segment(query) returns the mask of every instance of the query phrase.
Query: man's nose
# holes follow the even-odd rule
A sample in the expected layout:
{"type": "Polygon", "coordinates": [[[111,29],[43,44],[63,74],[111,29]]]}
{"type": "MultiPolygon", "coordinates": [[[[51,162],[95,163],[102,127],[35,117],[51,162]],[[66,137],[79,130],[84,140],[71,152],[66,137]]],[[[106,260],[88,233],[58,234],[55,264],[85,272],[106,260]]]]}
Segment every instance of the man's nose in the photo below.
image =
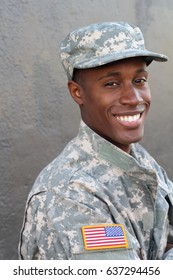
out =
{"type": "Polygon", "coordinates": [[[120,98],[120,100],[121,104],[126,105],[136,106],[137,105],[143,102],[143,98],[142,98],[140,90],[136,88],[135,87],[135,86],[131,84],[129,85],[125,87],[124,86],[123,92],[120,98]]]}

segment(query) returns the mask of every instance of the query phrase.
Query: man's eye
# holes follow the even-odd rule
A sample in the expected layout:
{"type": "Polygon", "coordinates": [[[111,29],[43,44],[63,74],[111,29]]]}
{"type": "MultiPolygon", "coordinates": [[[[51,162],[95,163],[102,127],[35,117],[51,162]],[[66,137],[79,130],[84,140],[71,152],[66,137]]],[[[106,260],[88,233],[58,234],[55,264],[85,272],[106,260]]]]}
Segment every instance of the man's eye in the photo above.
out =
{"type": "Polygon", "coordinates": [[[115,82],[110,82],[106,83],[105,87],[106,86],[109,87],[113,87],[118,86],[118,82],[117,82],[113,81],[115,82]]]}
{"type": "Polygon", "coordinates": [[[139,84],[143,84],[148,81],[147,80],[146,78],[139,78],[141,79],[137,79],[136,78],[135,83],[139,84]]]}

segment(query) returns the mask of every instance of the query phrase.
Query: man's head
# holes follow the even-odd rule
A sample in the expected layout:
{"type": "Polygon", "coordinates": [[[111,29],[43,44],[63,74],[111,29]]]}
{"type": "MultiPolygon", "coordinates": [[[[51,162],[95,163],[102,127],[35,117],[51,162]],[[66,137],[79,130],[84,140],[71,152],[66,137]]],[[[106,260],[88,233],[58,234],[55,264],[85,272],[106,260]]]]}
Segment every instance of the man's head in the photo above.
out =
{"type": "Polygon", "coordinates": [[[142,138],[144,130],[144,122],[150,106],[150,90],[148,84],[148,73],[146,68],[153,60],[160,61],[166,61],[167,57],[161,54],[154,53],[146,50],[143,37],[139,28],[128,24],[120,22],[121,23],[106,23],[94,24],[70,33],[61,45],[61,59],[68,78],[68,85],[71,95],[80,107],[82,119],[93,130],[107,140],[120,148],[126,152],[130,151],[130,144],[138,141],[142,138]]]}

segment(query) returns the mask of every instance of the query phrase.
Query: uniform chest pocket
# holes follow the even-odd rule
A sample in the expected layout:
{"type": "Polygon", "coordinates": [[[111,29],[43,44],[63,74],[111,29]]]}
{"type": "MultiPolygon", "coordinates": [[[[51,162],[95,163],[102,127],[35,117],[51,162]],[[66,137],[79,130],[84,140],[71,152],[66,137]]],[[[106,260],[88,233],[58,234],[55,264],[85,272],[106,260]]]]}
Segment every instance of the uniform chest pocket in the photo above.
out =
{"type": "Polygon", "coordinates": [[[67,231],[67,235],[70,247],[70,249],[71,259],[78,260],[135,260],[139,259],[140,246],[137,240],[132,236],[128,233],[127,232],[128,246],[127,248],[117,248],[111,249],[111,248],[92,250],[86,250],[84,244],[83,236],[82,235],[81,228],[77,228],[79,229],[67,231]]]}

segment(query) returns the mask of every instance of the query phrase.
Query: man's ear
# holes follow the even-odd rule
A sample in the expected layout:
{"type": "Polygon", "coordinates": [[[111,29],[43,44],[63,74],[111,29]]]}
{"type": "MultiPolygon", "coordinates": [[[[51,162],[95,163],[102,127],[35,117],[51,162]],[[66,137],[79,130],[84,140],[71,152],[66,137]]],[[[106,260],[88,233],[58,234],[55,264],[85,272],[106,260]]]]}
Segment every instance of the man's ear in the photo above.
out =
{"type": "Polygon", "coordinates": [[[77,83],[71,80],[68,83],[68,85],[69,91],[71,95],[74,100],[78,105],[82,105],[83,103],[82,93],[82,89],[80,85],[77,83]]]}

